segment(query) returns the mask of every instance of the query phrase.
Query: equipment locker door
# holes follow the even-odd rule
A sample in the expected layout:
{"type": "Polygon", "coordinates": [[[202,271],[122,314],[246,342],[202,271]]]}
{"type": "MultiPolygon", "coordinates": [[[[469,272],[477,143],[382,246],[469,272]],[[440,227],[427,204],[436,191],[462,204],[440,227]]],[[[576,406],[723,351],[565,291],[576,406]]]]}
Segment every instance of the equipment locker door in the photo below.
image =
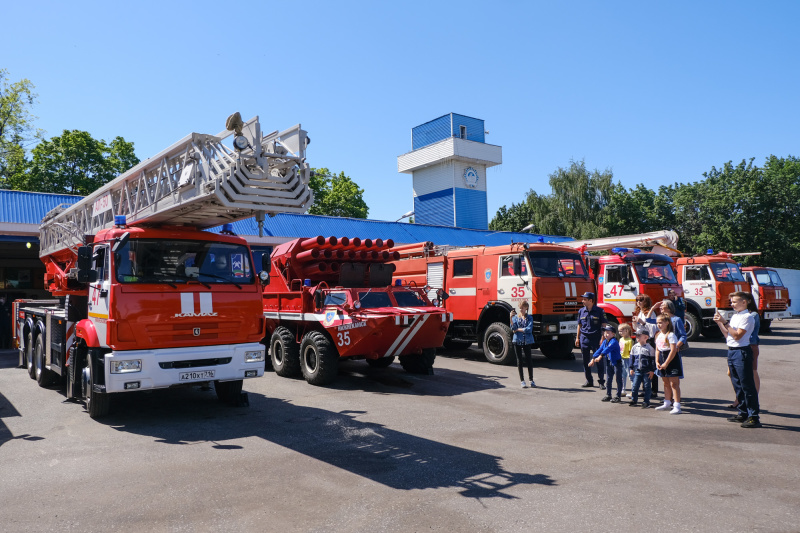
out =
{"type": "Polygon", "coordinates": [[[108,347],[107,333],[107,321],[109,317],[110,278],[110,259],[108,246],[104,245],[100,245],[94,248],[92,266],[92,268],[98,272],[97,281],[89,285],[88,317],[93,323],[95,327],[100,345],[103,347],[108,347]]]}
{"type": "MultiPolygon", "coordinates": [[[[433,302],[437,297],[437,290],[444,288],[444,263],[442,262],[433,263],[429,262],[427,265],[427,284],[430,288],[427,294],[428,298],[433,302]]],[[[439,304],[444,306],[440,301],[439,304]]]]}
{"type": "Polygon", "coordinates": [[[471,318],[475,316],[475,312],[477,296],[477,282],[475,277],[476,263],[476,257],[450,259],[448,263],[447,280],[447,293],[449,297],[446,307],[449,311],[453,312],[455,316],[467,317],[471,318]]]}

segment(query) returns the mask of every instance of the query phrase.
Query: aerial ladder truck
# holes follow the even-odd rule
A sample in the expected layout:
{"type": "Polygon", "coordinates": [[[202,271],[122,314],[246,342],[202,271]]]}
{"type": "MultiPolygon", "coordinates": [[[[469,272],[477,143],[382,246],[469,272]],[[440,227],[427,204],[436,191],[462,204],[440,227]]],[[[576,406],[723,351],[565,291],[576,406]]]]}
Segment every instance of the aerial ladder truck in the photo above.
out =
{"type": "Polygon", "coordinates": [[[263,135],[257,116],[245,123],[237,112],[229,118],[224,131],[216,135],[192,133],[150,159],[144,161],[72,206],[59,206],[47,214],[40,225],[40,257],[46,266],[45,286],[55,299],[14,301],[14,336],[21,364],[41,386],[65,381],[67,398],[84,401],[91,418],[109,413],[111,396],[125,392],[213,382],[219,400],[229,402],[239,399],[244,379],[262,376],[265,367],[264,328],[261,293],[268,274],[254,272],[252,254],[245,239],[232,234],[226,224],[254,216],[262,229],[265,216],[280,213],[304,213],[314,201],[308,185],[310,170],[305,157],[308,136],[300,125],[263,135]],[[203,230],[223,225],[221,235],[203,230]]]}

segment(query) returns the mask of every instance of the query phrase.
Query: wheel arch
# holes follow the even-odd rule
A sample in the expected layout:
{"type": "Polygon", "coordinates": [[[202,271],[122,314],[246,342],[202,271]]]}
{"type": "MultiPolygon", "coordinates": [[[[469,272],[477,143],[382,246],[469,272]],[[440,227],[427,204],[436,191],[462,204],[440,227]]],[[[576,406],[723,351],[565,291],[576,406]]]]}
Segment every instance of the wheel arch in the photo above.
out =
{"type": "Polygon", "coordinates": [[[477,340],[479,347],[483,345],[483,335],[486,329],[493,323],[500,322],[510,327],[510,313],[513,309],[511,305],[503,301],[491,301],[486,304],[481,312],[476,329],[477,340]]]}
{"type": "Polygon", "coordinates": [[[88,319],[83,319],[76,324],[75,331],[76,338],[77,337],[84,340],[88,348],[99,348],[100,346],[99,339],[94,324],[88,319]]]}

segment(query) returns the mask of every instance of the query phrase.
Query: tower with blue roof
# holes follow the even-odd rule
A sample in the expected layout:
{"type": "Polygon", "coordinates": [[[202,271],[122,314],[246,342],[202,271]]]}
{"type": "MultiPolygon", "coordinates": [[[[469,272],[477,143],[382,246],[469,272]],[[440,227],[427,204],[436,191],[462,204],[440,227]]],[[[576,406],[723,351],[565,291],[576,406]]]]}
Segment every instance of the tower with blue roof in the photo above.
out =
{"type": "Polygon", "coordinates": [[[398,172],[413,174],[414,214],[416,223],[488,230],[487,180],[487,168],[502,164],[502,150],[500,146],[485,144],[484,120],[453,113],[449,113],[413,128],[411,133],[412,151],[398,157],[398,172]]]}

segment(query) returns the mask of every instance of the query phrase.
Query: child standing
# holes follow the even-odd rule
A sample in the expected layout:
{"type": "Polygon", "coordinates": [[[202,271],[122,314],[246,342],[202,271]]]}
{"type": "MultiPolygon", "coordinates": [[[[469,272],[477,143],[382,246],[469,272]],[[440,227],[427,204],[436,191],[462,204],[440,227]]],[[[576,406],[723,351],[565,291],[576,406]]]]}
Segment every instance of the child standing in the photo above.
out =
{"type": "Polygon", "coordinates": [[[599,348],[595,353],[595,356],[589,364],[590,367],[601,361],[604,355],[607,359],[606,364],[606,396],[601,400],[616,403],[621,402],[622,378],[622,364],[619,341],[616,338],[616,333],[615,328],[611,325],[606,325],[602,327],[603,333],[603,340],[599,348]],[[616,396],[612,399],[611,393],[612,385],[612,377],[616,378],[617,389],[616,396]]]}
{"type": "MultiPolygon", "coordinates": [[[[619,333],[621,337],[619,341],[621,350],[622,366],[622,393],[625,393],[631,365],[630,353],[634,343],[634,339],[632,337],[632,329],[630,324],[624,323],[619,326],[619,333]]],[[[632,394],[628,393],[626,396],[630,398],[632,394]]]]}
{"type": "Polygon", "coordinates": [[[656,375],[662,378],[664,383],[664,393],[665,397],[663,405],[655,410],[666,410],[672,408],[669,414],[681,414],[680,381],[683,377],[683,370],[681,358],[677,348],[678,339],[674,332],[670,316],[666,314],[660,314],[657,319],[658,334],[656,336],[656,347],[658,354],[656,364],[656,375]]]}
{"type": "Polygon", "coordinates": [[[531,388],[536,387],[533,377],[531,348],[534,342],[534,338],[532,333],[533,323],[533,317],[528,314],[529,305],[527,301],[522,301],[519,306],[520,312],[519,314],[512,310],[510,319],[513,335],[512,342],[516,354],[518,370],[522,388],[529,388],[524,379],[523,368],[524,362],[527,362],[528,375],[531,388]]]}
{"type": "Polygon", "coordinates": [[[632,400],[629,406],[638,406],[638,397],[639,385],[642,384],[644,389],[644,401],[642,407],[646,409],[650,407],[651,391],[652,387],[651,382],[656,368],[655,363],[655,355],[654,350],[648,342],[650,336],[648,330],[644,328],[640,328],[637,332],[637,343],[632,347],[630,359],[631,364],[630,373],[632,377],[631,394],[632,392],[632,400]]]}

